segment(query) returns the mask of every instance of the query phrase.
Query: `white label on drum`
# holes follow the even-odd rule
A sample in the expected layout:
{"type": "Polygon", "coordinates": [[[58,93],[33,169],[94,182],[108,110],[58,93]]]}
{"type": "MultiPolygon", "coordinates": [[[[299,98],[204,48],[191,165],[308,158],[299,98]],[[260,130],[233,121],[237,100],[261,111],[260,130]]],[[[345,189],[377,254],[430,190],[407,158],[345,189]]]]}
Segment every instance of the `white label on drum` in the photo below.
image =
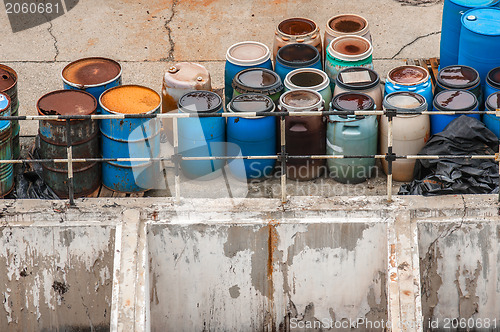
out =
{"type": "Polygon", "coordinates": [[[329,147],[334,151],[338,153],[343,153],[343,148],[340,146],[339,146],[332,144],[327,138],[327,143],[328,147],[329,147]]]}
{"type": "Polygon", "coordinates": [[[371,79],[369,71],[363,70],[365,71],[347,72],[341,73],[341,77],[343,82],[347,84],[369,82],[371,81],[371,79]]]}

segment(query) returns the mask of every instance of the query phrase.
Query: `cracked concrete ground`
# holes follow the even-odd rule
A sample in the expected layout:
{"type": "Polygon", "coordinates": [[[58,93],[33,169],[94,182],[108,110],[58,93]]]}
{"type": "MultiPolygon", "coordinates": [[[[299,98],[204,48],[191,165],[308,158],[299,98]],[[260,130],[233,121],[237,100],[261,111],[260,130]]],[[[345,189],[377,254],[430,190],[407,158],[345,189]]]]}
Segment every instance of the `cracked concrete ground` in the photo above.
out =
{"type": "MultiPolygon", "coordinates": [[[[13,67],[19,74],[20,115],[36,114],[35,102],[45,93],[62,88],[61,71],[66,64],[79,58],[91,56],[103,56],[119,60],[123,67],[123,84],[142,84],[160,92],[163,74],[172,63],[183,61],[195,61],[203,63],[211,72],[213,88],[222,88],[225,56],[226,49],[232,44],[244,40],[256,40],[272,46],[275,27],[284,18],[296,16],[308,17],[316,21],[323,35],[327,19],[339,13],[356,13],[368,18],[374,43],[374,66],[383,79],[392,67],[403,64],[407,58],[426,58],[439,56],[442,3],[428,0],[358,0],[354,1],[332,0],[323,1],[273,0],[232,1],[226,0],[167,0],[135,1],[87,0],[81,2],[66,14],[50,22],[15,34],[11,32],[6,13],[0,10],[1,50],[0,62],[13,67]]],[[[21,136],[33,136],[37,134],[38,123],[21,121],[21,136]]],[[[383,178],[373,179],[373,194],[383,193],[385,182],[383,178]]]]}

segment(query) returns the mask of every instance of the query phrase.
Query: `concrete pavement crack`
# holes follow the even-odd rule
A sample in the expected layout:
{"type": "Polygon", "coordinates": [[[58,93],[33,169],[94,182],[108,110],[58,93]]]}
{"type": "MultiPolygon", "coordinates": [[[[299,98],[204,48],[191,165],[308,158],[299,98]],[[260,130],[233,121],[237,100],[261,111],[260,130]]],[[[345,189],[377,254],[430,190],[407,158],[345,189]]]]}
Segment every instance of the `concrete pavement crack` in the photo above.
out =
{"type": "Polygon", "coordinates": [[[53,27],[53,24],[51,20],[47,22],[50,24],[47,30],[52,38],[53,38],[54,42],[55,53],[54,58],[52,62],[56,62],[59,54],[59,50],[57,44],[58,43],[57,39],[53,33],[52,31],[53,27]]]}
{"type": "Polygon", "coordinates": [[[174,18],[176,13],[175,8],[178,4],[178,0],[173,0],[172,6],[171,9],[171,13],[170,17],[166,20],[165,25],[165,29],[167,30],[168,34],[168,38],[170,46],[170,49],[168,54],[167,61],[174,61],[174,55],[175,43],[172,36],[172,29],[170,26],[170,24],[174,18]]]}
{"type": "Polygon", "coordinates": [[[419,40],[423,38],[430,37],[428,36],[436,35],[441,33],[441,31],[437,31],[416,37],[415,39],[401,47],[399,51],[389,59],[394,60],[405,48],[413,44],[419,40]]]}

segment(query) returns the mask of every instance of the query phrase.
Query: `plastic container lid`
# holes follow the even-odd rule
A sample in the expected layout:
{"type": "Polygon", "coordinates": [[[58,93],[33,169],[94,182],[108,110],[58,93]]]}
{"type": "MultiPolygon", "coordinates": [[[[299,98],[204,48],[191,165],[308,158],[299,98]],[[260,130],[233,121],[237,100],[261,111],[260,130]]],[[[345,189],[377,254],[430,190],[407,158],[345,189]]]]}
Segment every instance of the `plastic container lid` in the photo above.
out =
{"type": "Polygon", "coordinates": [[[468,91],[464,90],[445,90],[440,92],[435,96],[434,100],[433,105],[436,110],[447,111],[472,111],[478,106],[478,102],[476,96],[472,93],[468,91]]]}
{"type": "Polygon", "coordinates": [[[256,66],[261,64],[265,62],[270,59],[271,54],[269,48],[265,45],[259,42],[251,41],[245,41],[232,45],[227,51],[226,56],[226,60],[233,64],[243,66],[256,66]]]}
{"type": "Polygon", "coordinates": [[[347,35],[333,39],[329,46],[327,50],[328,54],[333,57],[341,60],[348,61],[358,61],[363,60],[371,56],[373,51],[373,48],[369,40],[363,37],[352,35],[347,35]]]}
{"type": "Polygon", "coordinates": [[[280,98],[280,106],[285,110],[291,112],[311,111],[320,109],[322,105],[323,101],[322,96],[317,92],[312,90],[304,89],[298,89],[285,92],[280,98]]]}
{"type": "Polygon", "coordinates": [[[308,44],[303,44],[296,43],[292,44],[289,44],[282,47],[277,51],[276,61],[286,66],[291,67],[306,67],[314,64],[320,60],[320,54],[317,48],[308,44]]]}
{"type": "Polygon", "coordinates": [[[102,85],[113,81],[120,76],[122,71],[121,66],[119,63],[111,59],[98,57],[93,57],[89,58],[85,58],[74,61],[64,67],[61,74],[64,82],[74,86],[83,86],[87,87],[91,86],[102,85]]]}
{"type": "Polygon", "coordinates": [[[346,90],[368,90],[373,88],[379,85],[380,81],[379,75],[375,71],[368,68],[360,67],[352,67],[341,70],[336,77],[336,85],[346,90]]]}
{"type": "Polygon", "coordinates": [[[326,26],[337,33],[348,34],[354,34],[360,32],[368,27],[368,23],[366,19],[358,15],[352,14],[343,14],[332,17],[328,22],[326,26]]]}
{"type": "Polygon", "coordinates": [[[17,81],[17,75],[13,69],[9,67],[2,65],[0,65],[0,91],[5,91],[9,89],[15,85],[17,81]]]}
{"type": "Polygon", "coordinates": [[[286,75],[284,84],[287,88],[291,90],[302,89],[310,89],[316,91],[320,91],[330,86],[330,80],[328,76],[324,71],[314,68],[299,68],[301,69],[296,69],[290,72],[286,75]]]}
{"type": "Polygon", "coordinates": [[[278,26],[278,31],[282,34],[290,36],[300,36],[309,34],[314,32],[317,30],[317,26],[315,22],[309,19],[303,18],[290,18],[282,21],[278,26]]]}
{"type": "Polygon", "coordinates": [[[10,103],[11,102],[9,96],[3,93],[0,93],[0,112],[4,111],[5,109],[9,107],[10,103]]]}
{"type": "Polygon", "coordinates": [[[402,91],[391,93],[385,96],[383,103],[384,109],[401,109],[407,111],[412,111],[419,112],[427,110],[427,104],[426,100],[422,95],[412,92],[402,91]]]}
{"type": "Polygon", "coordinates": [[[333,100],[331,106],[332,110],[345,111],[371,110],[374,108],[375,103],[373,99],[368,95],[363,93],[351,92],[345,92],[337,95],[333,100]]]}
{"type": "Polygon", "coordinates": [[[453,3],[461,6],[473,8],[471,7],[482,7],[491,6],[500,2],[500,0],[449,0],[453,3]]]}
{"type": "Polygon", "coordinates": [[[171,66],[165,74],[163,80],[165,84],[169,87],[184,88],[190,88],[194,83],[199,86],[204,86],[207,82],[210,83],[210,75],[207,69],[202,65],[197,63],[187,62],[182,62],[171,66]]]}
{"type": "Polygon", "coordinates": [[[461,18],[462,22],[462,26],[474,33],[491,36],[500,36],[500,8],[494,7],[484,7],[478,8],[471,9],[464,13],[461,18]]]}
{"type": "Polygon", "coordinates": [[[220,96],[213,92],[209,91],[198,90],[186,93],[179,99],[178,103],[178,107],[182,112],[189,113],[214,113],[219,111],[222,107],[222,100],[220,96]]]}
{"type": "Polygon", "coordinates": [[[268,69],[262,68],[249,68],[238,73],[234,78],[232,84],[233,88],[240,93],[248,93],[252,92],[257,93],[264,93],[270,95],[274,94],[283,90],[283,85],[279,76],[274,72],[268,69]]]}
{"type": "Polygon", "coordinates": [[[489,71],[487,76],[486,80],[488,84],[495,88],[500,89],[500,67],[496,67],[489,71]]]}
{"type": "Polygon", "coordinates": [[[488,96],[488,97],[486,101],[486,108],[490,111],[496,111],[496,109],[500,109],[500,92],[496,92],[488,96]]]}
{"type": "Polygon", "coordinates": [[[422,67],[418,66],[404,65],[406,66],[400,66],[392,69],[388,74],[387,80],[394,84],[408,86],[412,86],[421,84],[427,82],[429,79],[429,72],[422,67]]]}
{"type": "Polygon", "coordinates": [[[468,66],[460,65],[454,65],[443,68],[439,73],[437,80],[440,85],[447,88],[454,89],[467,89],[475,86],[480,83],[480,79],[479,74],[474,68],[468,66]]]}
{"type": "Polygon", "coordinates": [[[239,95],[232,99],[231,103],[229,105],[229,112],[271,112],[275,109],[275,105],[271,98],[265,95],[254,93],[245,94],[239,95]]]}
{"type": "Polygon", "coordinates": [[[84,91],[78,90],[58,90],[46,94],[38,100],[36,106],[40,114],[45,115],[89,115],[95,113],[97,106],[97,100],[90,94],[84,91]]]}

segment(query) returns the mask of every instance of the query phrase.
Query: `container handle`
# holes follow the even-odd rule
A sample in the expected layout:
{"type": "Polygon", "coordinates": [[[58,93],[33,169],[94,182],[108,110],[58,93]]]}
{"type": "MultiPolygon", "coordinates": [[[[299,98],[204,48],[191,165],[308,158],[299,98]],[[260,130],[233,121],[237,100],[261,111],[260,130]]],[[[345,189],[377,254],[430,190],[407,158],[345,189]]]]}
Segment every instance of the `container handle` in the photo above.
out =
{"type": "Polygon", "coordinates": [[[408,91],[416,91],[417,88],[415,87],[410,87],[409,86],[408,91]]]}
{"type": "Polygon", "coordinates": [[[306,124],[307,123],[302,122],[298,122],[291,126],[289,130],[292,132],[297,132],[295,133],[302,132],[306,132],[308,130],[306,124]]]}

